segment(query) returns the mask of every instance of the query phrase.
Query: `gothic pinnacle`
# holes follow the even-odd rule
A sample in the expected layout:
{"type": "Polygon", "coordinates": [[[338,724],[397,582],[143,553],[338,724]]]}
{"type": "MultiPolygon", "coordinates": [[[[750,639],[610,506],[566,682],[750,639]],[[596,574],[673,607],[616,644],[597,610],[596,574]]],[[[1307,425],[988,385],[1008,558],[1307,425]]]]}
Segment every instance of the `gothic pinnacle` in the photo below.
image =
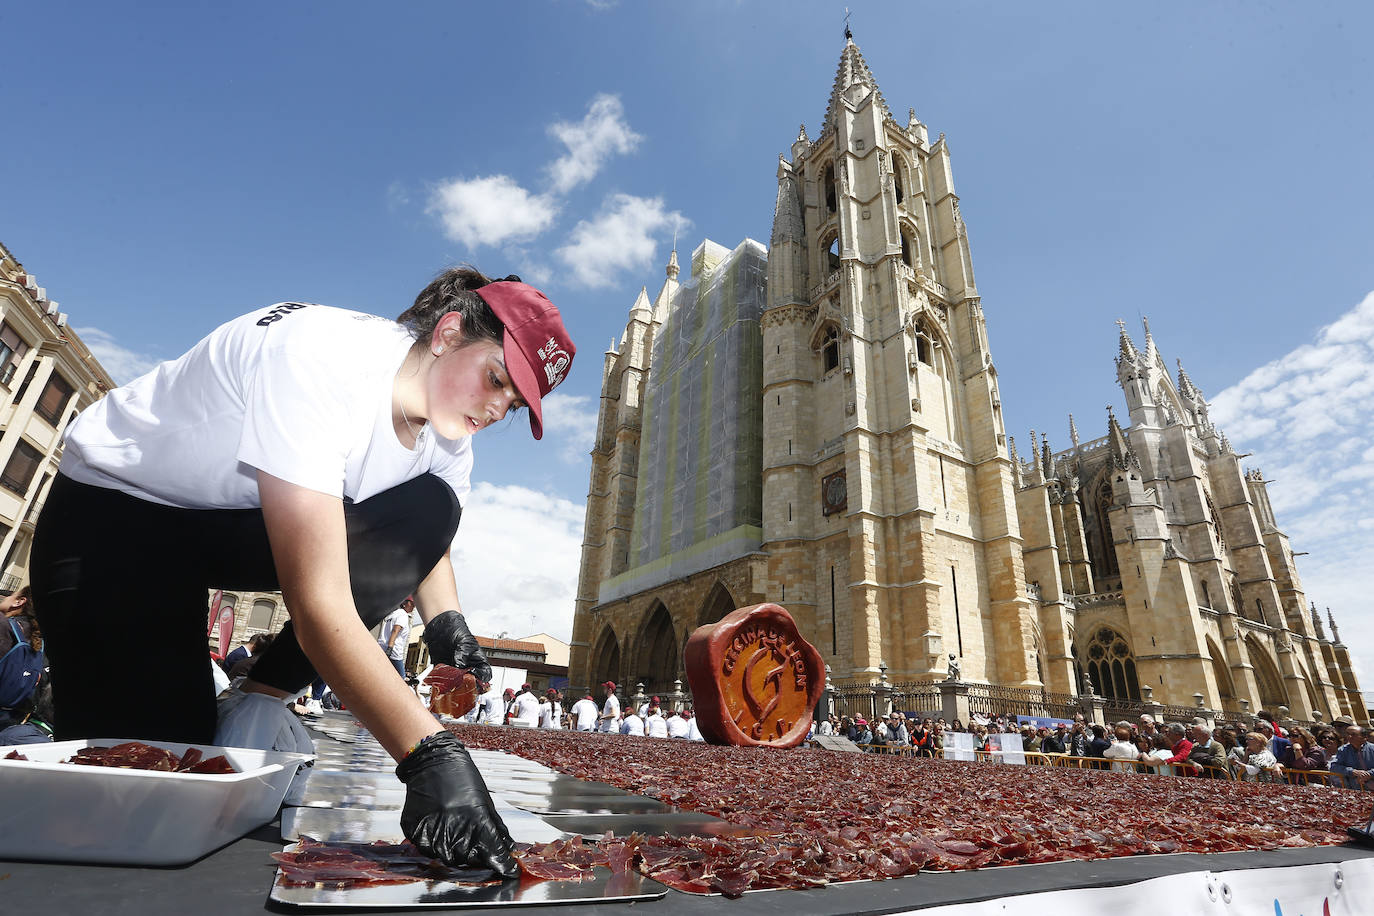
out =
{"type": "Polygon", "coordinates": [[[1179,394],[1185,398],[1192,398],[1198,395],[1198,391],[1183,367],[1180,359],[1176,361],[1178,372],[1178,384],[1179,394]]]}
{"type": "Polygon", "coordinates": [[[1123,320],[1117,319],[1116,323],[1120,329],[1118,365],[1123,359],[1134,363],[1139,361],[1140,355],[1129,335],[1123,320]]]}
{"type": "Polygon", "coordinates": [[[1069,429],[1071,441],[1075,449],[1079,447],[1080,443],[1080,437],[1072,413],[1069,413],[1069,429]]]}

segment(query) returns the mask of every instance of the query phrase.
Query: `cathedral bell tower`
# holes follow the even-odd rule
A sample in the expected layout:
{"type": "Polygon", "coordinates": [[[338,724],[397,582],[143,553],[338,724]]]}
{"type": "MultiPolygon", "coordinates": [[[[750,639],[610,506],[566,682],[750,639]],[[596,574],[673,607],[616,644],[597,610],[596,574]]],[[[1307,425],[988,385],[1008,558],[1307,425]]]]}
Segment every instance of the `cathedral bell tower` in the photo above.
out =
{"type": "Polygon", "coordinates": [[[764,548],[769,556],[769,597],[786,605],[839,677],[869,680],[885,665],[894,677],[944,676],[948,654],[961,657],[963,677],[1011,685],[1037,685],[1037,625],[1026,591],[997,380],[944,136],[933,143],[912,110],[904,126],[896,122],[857,44],[845,41],[821,131],[813,141],[803,127],[777,168],[778,189],[769,260],[768,302],[762,318],[764,346],[764,548]]]}

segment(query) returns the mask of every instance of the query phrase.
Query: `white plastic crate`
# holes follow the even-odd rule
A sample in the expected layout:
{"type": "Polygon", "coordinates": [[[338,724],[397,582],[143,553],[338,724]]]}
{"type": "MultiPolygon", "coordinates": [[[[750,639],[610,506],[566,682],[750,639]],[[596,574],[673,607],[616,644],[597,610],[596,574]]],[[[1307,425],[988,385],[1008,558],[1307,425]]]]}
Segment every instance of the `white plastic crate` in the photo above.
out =
{"type": "Polygon", "coordinates": [[[274,819],[297,768],[311,759],[309,755],[159,741],[143,742],[181,754],[195,746],[208,758],[223,754],[238,773],[219,775],[163,772],[60,763],[87,746],[112,746],[136,739],[96,738],[0,747],[0,759],[16,750],[29,760],[0,760],[0,859],[112,863],[142,865],[174,865],[188,863],[274,819]]]}

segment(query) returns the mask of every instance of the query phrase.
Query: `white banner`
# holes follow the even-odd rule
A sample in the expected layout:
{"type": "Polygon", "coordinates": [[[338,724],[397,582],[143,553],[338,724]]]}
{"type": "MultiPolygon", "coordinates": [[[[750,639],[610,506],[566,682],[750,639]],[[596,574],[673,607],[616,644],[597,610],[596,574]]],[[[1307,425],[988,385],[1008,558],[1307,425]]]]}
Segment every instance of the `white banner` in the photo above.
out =
{"type": "MultiPolygon", "coordinates": [[[[1336,863],[1214,872],[1202,870],[1115,886],[1052,891],[905,911],[923,916],[1005,916],[1010,912],[1052,913],[1057,916],[1157,916],[1162,912],[1185,913],[1189,916],[1365,916],[1374,911],[1374,859],[1365,858],[1336,863]]],[[[985,869],[984,873],[995,881],[1022,870],[985,869]]]]}

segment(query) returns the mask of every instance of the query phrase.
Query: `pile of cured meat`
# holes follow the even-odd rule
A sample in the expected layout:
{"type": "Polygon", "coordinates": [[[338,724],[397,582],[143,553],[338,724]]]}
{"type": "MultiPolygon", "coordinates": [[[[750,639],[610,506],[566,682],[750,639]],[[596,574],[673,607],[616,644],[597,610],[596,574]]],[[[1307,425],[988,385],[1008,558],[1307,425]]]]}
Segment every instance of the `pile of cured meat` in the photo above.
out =
{"type": "MultiPolygon", "coordinates": [[[[188,748],[183,756],[166,749],[134,741],[107,747],[94,746],[81,749],[63,763],[93,766],[184,773],[224,775],[237,772],[223,754],[207,759],[197,748],[188,748]]],[[[4,759],[29,760],[17,751],[11,751],[4,759]]]]}
{"type": "Polygon", "coordinates": [[[498,880],[472,880],[474,876],[483,879],[491,877],[490,871],[471,872],[449,868],[425,855],[409,842],[397,844],[378,842],[369,844],[323,843],[302,834],[295,851],[271,853],[280,870],[279,883],[285,886],[319,886],[327,888],[352,888],[402,884],[423,880],[442,881],[472,886],[502,883],[498,880]]]}
{"type": "MultiPolygon", "coordinates": [[[[736,894],[754,888],[805,888],[837,881],[897,877],[918,872],[1161,853],[1257,850],[1344,843],[1346,827],[1368,820],[1368,797],[1321,786],[1264,785],[1159,775],[837,753],[823,750],[719,747],[684,741],[595,734],[457,725],[450,728],[469,746],[509,751],[579,778],[600,782],[757,830],[756,835],[727,838],[604,836],[595,846],[610,861],[629,861],[644,874],[683,891],[736,894]]],[[[558,862],[559,849],[540,851],[540,865],[558,862]]]]}

